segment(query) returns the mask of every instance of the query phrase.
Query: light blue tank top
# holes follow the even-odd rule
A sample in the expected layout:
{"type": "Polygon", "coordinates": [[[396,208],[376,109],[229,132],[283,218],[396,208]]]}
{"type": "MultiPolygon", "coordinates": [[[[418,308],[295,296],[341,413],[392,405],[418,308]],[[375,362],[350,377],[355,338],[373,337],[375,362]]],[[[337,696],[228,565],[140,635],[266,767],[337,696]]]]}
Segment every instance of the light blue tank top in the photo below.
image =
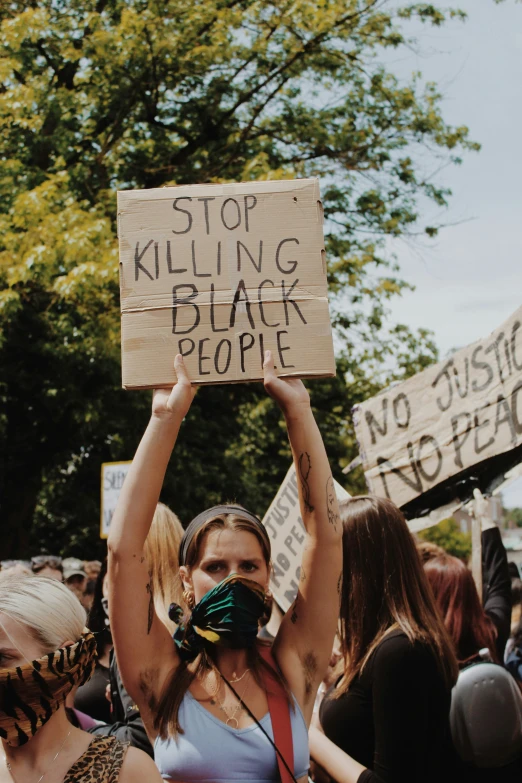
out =
{"type": "MultiPolygon", "coordinates": [[[[233,729],[210,713],[187,691],[179,710],[179,721],[185,732],[176,739],[163,740],[157,737],[154,747],[155,762],[163,779],[191,783],[272,783],[280,780],[275,750],[256,723],[242,729],[233,729]]],[[[308,773],[309,761],[308,731],[300,708],[294,698],[295,709],[290,711],[294,753],[294,774],[297,780],[308,773]]],[[[270,715],[268,712],[259,722],[273,741],[273,733],[270,715]]]]}

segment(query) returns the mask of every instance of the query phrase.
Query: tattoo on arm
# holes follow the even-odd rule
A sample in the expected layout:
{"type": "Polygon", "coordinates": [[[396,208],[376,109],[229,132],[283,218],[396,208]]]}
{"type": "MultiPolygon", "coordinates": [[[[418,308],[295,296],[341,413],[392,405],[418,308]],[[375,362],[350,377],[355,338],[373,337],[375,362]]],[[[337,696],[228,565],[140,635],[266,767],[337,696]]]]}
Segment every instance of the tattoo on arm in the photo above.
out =
{"type": "Polygon", "coordinates": [[[337,584],[337,592],[339,596],[341,595],[342,579],[342,575],[343,577],[342,570],[339,575],[338,581],[337,584]]]}
{"type": "Polygon", "coordinates": [[[299,474],[300,476],[305,510],[309,513],[314,512],[314,506],[312,506],[310,501],[311,491],[308,483],[308,479],[311,469],[311,463],[309,454],[306,452],[302,452],[298,460],[299,474]]]}
{"type": "Polygon", "coordinates": [[[152,581],[152,571],[149,571],[149,581],[146,586],[147,593],[149,594],[148,617],[147,635],[150,634],[151,629],[154,617],[154,603],[152,581]]]}
{"type": "Polygon", "coordinates": [[[339,516],[336,507],[336,498],[334,485],[332,476],[329,476],[326,485],[327,507],[328,520],[337,532],[337,524],[339,520],[339,516]]]}
{"type": "Polygon", "coordinates": [[[292,613],[290,618],[293,625],[297,622],[298,618],[297,612],[297,608],[299,593],[297,593],[292,609],[292,613]]]}

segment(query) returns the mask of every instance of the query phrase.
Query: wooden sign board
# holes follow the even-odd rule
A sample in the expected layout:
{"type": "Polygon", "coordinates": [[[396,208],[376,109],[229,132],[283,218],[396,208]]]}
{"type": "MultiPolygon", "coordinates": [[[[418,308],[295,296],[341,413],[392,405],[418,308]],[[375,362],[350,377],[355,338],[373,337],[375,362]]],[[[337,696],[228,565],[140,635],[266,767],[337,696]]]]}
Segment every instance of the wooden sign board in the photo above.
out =
{"type": "Polygon", "coordinates": [[[122,336],[122,384],[127,390],[174,385],[176,378],[172,362],[177,353],[183,354],[191,380],[198,385],[261,380],[264,350],[272,350],[279,375],[287,377],[322,377],[335,375],[333,344],[328,305],[322,207],[317,179],[213,185],[196,185],[118,192],[118,218],[122,336]]]}
{"type": "MultiPolygon", "coordinates": [[[[279,606],[286,612],[294,600],[297,594],[302,556],[306,532],[300,513],[298,494],[297,478],[294,465],[292,464],[262,521],[267,529],[271,541],[273,569],[271,579],[271,590],[279,606]]],[[[334,480],[335,491],[338,501],[351,497],[343,487],[334,480]]]]}
{"type": "Polygon", "coordinates": [[[480,340],[458,351],[448,359],[356,406],[353,411],[355,428],[369,492],[390,498],[399,506],[418,514],[420,506],[414,509],[416,498],[422,497],[422,503],[428,510],[457,497],[468,499],[475,485],[486,491],[492,491],[495,478],[522,460],[522,314],[521,308],[486,339],[480,340]]]}
{"type": "Polygon", "coordinates": [[[107,539],[109,534],[110,525],[116,506],[123,483],[133,461],[122,462],[103,463],[101,467],[101,503],[100,526],[100,538],[107,539]]]}

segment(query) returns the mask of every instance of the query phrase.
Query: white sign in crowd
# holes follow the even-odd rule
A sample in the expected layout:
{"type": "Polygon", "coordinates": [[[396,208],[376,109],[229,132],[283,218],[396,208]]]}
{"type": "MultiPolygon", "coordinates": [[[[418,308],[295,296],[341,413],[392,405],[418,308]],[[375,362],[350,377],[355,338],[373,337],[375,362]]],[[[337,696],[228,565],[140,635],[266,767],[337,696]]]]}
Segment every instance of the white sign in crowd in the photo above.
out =
{"type": "Polygon", "coordinates": [[[119,462],[103,463],[101,467],[101,503],[100,526],[100,537],[105,540],[109,534],[110,525],[121,489],[126,476],[130,468],[131,461],[119,462]]]}
{"type": "MultiPolygon", "coordinates": [[[[277,602],[283,611],[287,611],[297,595],[300,572],[300,567],[306,532],[300,513],[298,495],[297,477],[293,463],[285,477],[280,488],[265,515],[263,521],[271,540],[273,567],[271,581],[271,590],[277,602]]],[[[338,501],[351,497],[341,485],[334,481],[338,501]]]]}

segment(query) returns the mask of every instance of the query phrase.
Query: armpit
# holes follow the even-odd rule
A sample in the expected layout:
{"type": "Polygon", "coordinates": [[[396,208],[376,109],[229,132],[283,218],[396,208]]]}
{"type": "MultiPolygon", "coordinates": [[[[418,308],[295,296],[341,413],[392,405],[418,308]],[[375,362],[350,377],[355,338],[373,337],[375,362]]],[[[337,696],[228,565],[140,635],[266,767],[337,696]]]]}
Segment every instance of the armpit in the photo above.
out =
{"type": "Polygon", "coordinates": [[[302,659],[302,664],[304,677],[305,691],[305,699],[308,700],[315,695],[315,687],[318,668],[317,658],[312,651],[308,651],[302,659]]]}
{"type": "Polygon", "coordinates": [[[157,668],[150,668],[142,671],[139,680],[139,687],[141,694],[142,692],[144,702],[151,713],[154,714],[157,708],[158,702],[156,694],[157,690],[159,672],[157,668]]]}

